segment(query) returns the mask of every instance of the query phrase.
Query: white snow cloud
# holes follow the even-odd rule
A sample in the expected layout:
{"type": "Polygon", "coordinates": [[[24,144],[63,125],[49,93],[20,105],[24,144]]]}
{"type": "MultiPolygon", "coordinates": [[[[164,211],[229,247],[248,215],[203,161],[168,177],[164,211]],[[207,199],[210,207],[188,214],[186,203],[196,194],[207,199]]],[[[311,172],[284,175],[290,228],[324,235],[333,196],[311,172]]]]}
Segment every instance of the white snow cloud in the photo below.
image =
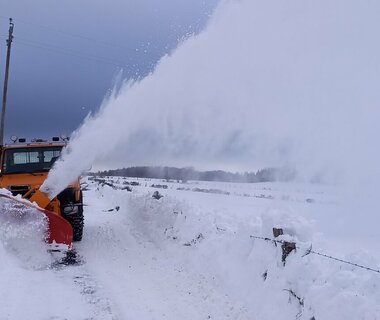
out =
{"type": "Polygon", "coordinates": [[[163,57],[152,74],[138,82],[123,84],[119,92],[106,100],[97,115],[88,119],[75,134],[69,150],[51,173],[44,187],[57,192],[93,163],[110,163],[121,166],[131,164],[166,164],[207,166],[248,169],[263,166],[293,164],[309,178],[322,172],[330,178],[355,176],[357,181],[378,174],[379,152],[377,138],[380,134],[377,122],[380,117],[378,82],[380,75],[379,68],[380,44],[374,40],[374,32],[380,28],[377,15],[380,5],[374,2],[359,3],[355,1],[261,1],[244,0],[240,1],[223,1],[211,18],[206,31],[185,41],[169,56],[163,57]]]}

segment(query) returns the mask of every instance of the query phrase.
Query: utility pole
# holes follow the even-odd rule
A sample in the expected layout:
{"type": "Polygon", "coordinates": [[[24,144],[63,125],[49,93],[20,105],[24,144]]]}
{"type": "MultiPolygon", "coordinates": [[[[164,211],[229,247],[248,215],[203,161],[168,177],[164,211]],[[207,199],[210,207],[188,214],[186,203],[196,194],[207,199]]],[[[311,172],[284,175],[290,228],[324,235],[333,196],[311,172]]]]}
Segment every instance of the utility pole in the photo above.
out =
{"type": "Polygon", "coordinates": [[[1,116],[0,129],[0,147],[4,145],[4,130],[5,116],[7,97],[8,82],[9,72],[10,57],[12,40],[13,40],[13,33],[14,23],[12,22],[12,18],[10,18],[9,21],[9,33],[7,41],[6,39],[7,47],[6,65],[5,74],[3,91],[2,108],[1,116]]]}

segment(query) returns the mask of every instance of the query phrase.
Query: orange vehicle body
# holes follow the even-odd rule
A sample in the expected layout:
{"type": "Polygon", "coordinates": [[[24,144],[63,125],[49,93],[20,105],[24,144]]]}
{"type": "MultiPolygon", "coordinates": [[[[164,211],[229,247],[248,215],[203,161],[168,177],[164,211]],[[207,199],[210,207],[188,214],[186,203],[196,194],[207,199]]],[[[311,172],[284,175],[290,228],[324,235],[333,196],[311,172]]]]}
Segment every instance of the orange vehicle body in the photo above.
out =
{"type": "MultiPolygon", "coordinates": [[[[83,214],[82,196],[79,178],[71,183],[62,193],[53,199],[49,199],[47,195],[40,191],[40,187],[46,179],[55,159],[59,157],[54,155],[59,155],[61,150],[65,145],[65,143],[47,142],[33,142],[29,143],[6,145],[0,148],[0,188],[8,189],[14,196],[19,195],[33,203],[34,202],[41,208],[43,213],[48,216],[49,224],[54,224],[55,228],[59,228],[60,220],[62,228],[66,228],[67,221],[77,233],[75,241],[81,240],[83,224],[83,215],[79,221],[77,217],[74,223],[71,213],[63,214],[69,203],[74,209],[74,205],[80,206],[81,214],[83,214]],[[19,165],[13,160],[7,159],[7,153],[9,158],[11,154],[16,159],[17,155],[38,155],[32,160],[35,162],[39,161],[39,163],[28,163],[28,170],[10,170],[10,163],[15,169],[19,165]],[[49,159],[44,163],[44,159],[38,160],[48,153],[50,153],[49,159]],[[69,190],[70,197],[61,195],[66,194],[69,190]],[[50,218],[52,214],[59,216],[50,218]]],[[[21,162],[20,168],[25,168],[21,162]]],[[[53,234],[57,231],[53,229],[53,234]]]]}

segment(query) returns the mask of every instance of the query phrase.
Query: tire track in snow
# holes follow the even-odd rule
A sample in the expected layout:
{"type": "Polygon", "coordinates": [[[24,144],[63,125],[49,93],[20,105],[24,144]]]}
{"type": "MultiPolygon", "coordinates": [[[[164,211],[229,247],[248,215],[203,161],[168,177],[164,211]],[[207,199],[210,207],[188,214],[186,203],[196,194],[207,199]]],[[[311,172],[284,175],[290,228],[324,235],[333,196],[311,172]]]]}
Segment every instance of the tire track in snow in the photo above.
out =
{"type": "MultiPolygon", "coordinates": [[[[73,288],[81,294],[92,311],[92,313],[82,320],[119,320],[121,319],[115,312],[112,307],[112,303],[110,300],[102,290],[102,287],[91,273],[87,270],[85,262],[84,264],[71,266],[59,266],[54,268],[56,273],[57,277],[66,282],[71,283],[73,288]]],[[[55,317],[50,320],[59,320],[55,317]]]]}

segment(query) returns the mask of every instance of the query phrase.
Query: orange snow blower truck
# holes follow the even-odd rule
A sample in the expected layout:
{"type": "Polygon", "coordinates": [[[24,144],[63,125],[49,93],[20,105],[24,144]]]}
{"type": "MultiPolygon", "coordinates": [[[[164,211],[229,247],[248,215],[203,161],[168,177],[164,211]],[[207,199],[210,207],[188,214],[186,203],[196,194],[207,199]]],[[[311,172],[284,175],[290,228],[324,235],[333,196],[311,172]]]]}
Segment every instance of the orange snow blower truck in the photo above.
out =
{"type": "Polygon", "coordinates": [[[2,197],[10,200],[21,205],[29,205],[24,199],[34,202],[38,205],[38,210],[46,216],[48,224],[46,239],[48,243],[65,244],[71,246],[72,241],[80,241],[82,238],[84,224],[82,194],[79,178],[71,184],[57,196],[51,200],[42,192],[39,189],[47,177],[48,173],[56,159],[59,157],[62,149],[66,144],[68,139],[64,138],[55,137],[50,141],[39,139],[35,139],[28,142],[24,139],[17,139],[15,136],[12,140],[14,144],[6,145],[0,147],[0,188],[7,188],[14,196],[21,195],[18,197],[14,197],[3,194],[0,194],[0,202],[2,197]]]}

